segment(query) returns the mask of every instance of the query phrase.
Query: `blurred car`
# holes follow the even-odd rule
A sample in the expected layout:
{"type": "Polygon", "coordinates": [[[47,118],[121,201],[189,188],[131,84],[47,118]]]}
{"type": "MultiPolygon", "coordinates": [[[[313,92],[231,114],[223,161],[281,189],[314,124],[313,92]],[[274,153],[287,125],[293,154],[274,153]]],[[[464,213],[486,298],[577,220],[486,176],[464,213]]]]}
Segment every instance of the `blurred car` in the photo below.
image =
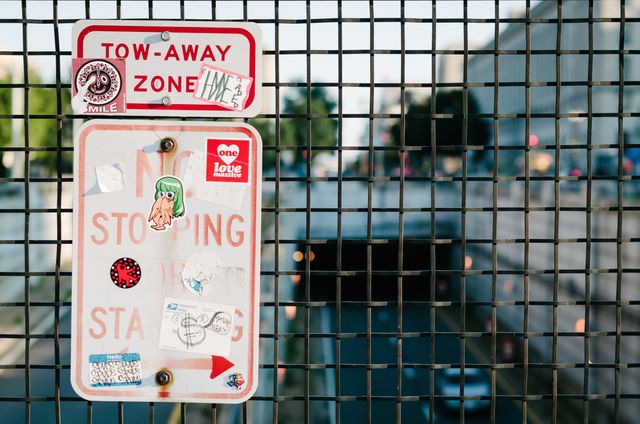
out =
{"type": "MultiPolygon", "coordinates": [[[[490,382],[487,376],[482,370],[474,368],[465,368],[464,377],[464,396],[491,396],[490,382]]],[[[452,369],[445,369],[437,383],[437,393],[446,396],[460,396],[461,373],[459,369],[450,368],[452,369]]],[[[464,408],[467,412],[472,411],[487,410],[490,406],[490,399],[480,399],[476,400],[464,400],[464,408]]],[[[460,400],[454,399],[448,399],[443,402],[444,407],[452,412],[458,411],[460,405],[460,400]]]]}

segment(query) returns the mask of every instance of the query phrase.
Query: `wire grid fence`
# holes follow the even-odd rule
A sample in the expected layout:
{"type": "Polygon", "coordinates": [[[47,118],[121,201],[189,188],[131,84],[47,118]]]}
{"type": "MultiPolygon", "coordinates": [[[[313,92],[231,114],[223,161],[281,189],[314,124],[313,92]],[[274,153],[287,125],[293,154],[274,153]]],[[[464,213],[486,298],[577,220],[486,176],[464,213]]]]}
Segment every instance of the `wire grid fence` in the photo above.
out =
{"type": "Polygon", "coordinates": [[[180,405],[169,414],[158,405],[110,404],[120,422],[131,417],[152,421],[241,421],[412,422],[429,421],[554,422],[567,420],[589,422],[629,421],[639,412],[638,360],[632,353],[639,333],[636,308],[640,300],[632,285],[638,272],[636,171],[627,168],[628,153],[638,148],[635,60],[639,19],[637,2],[522,3],[523,14],[504,17],[504,2],[481,4],[482,13],[470,16],[477,4],[461,1],[457,14],[441,16],[442,3],[395,2],[390,14],[378,3],[215,2],[146,2],[134,12],[129,2],[19,3],[19,16],[0,16],[4,35],[21,39],[21,48],[0,48],[0,58],[19,58],[20,81],[8,78],[0,83],[4,96],[23,106],[2,111],[2,154],[17,157],[1,179],[3,225],[23,230],[19,235],[2,236],[4,262],[0,276],[15,287],[22,280],[20,298],[4,298],[2,341],[18,341],[22,350],[12,361],[3,356],[0,400],[10,416],[29,421],[101,421],[107,407],[80,399],[68,390],[68,327],[70,265],[63,260],[72,243],[65,227],[73,211],[64,193],[73,181],[63,165],[73,152],[68,132],[83,119],[68,112],[68,74],[70,25],[81,18],[142,19],[251,20],[263,26],[268,70],[263,84],[271,102],[256,121],[273,125],[273,141],[265,144],[265,155],[273,154],[273,169],[265,172],[264,243],[260,390],[252,400],[238,407],[180,405]],[[460,140],[443,144],[408,141],[412,119],[425,119],[424,139],[435,141],[442,122],[452,121],[461,128],[460,140]],[[314,145],[313,126],[324,119],[336,122],[335,140],[330,146],[314,145]],[[313,110],[312,90],[320,86],[335,94],[335,109],[320,113],[313,110]],[[293,145],[284,142],[283,125],[302,119],[305,137],[293,145]],[[438,109],[438,91],[460,90],[459,110],[438,109]],[[303,112],[287,110],[281,99],[299,87],[305,90],[303,112]],[[315,28],[329,25],[337,45],[318,48],[313,39],[315,28]],[[333,173],[319,174],[311,153],[330,154],[337,165],[333,173]],[[487,144],[473,143],[472,120],[486,121],[491,137],[487,144]],[[492,26],[491,43],[475,47],[470,31],[480,25],[492,26]],[[313,61],[327,57],[335,59],[335,75],[317,77],[313,61]],[[54,68],[53,81],[33,77],[32,63],[40,60],[54,68]],[[45,90],[54,112],[34,112],[34,91],[45,90]],[[582,90],[583,108],[562,109],[564,93],[582,90]],[[36,144],[34,126],[53,120],[48,145],[36,144]],[[568,212],[580,222],[580,235],[565,236],[562,216],[568,212]],[[376,219],[393,215],[395,234],[380,236],[376,231],[376,219]],[[54,48],[31,49],[42,40],[29,29],[47,26],[54,48]],[[461,80],[435,77],[451,59],[457,60],[461,80]],[[583,57],[582,79],[565,70],[566,57],[583,57]],[[439,39],[452,29],[459,30],[461,47],[441,46],[439,39]],[[379,78],[383,61],[394,61],[398,70],[395,80],[379,78]],[[484,392],[461,383],[476,371],[489,388],[484,392]],[[314,233],[321,216],[335,225],[334,237],[314,233]],[[542,79],[532,62],[547,56],[551,78],[542,79]],[[304,153],[304,166],[292,173],[285,156],[304,153]],[[454,393],[446,390],[447,369],[461,370],[454,393]],[[613,78],[597,73],[601,56],[612,60],[613,78]],[[7,130],[21,122],[20,143],[9,143],[7,130]],[[365,227],[359,238],[348,235],[353,216],[365,227]],[[536,235],[542,213],[551,217],[546,236],[536,235]],[[408,228],[416,216],[425,221],[422,237],[408,228]],[[458,170],[447,171],[442,160],[458,153],[458,170]],[[605,27],[614,44],[599,47],[597,35],[605,27]],[[42,268],[43,248],[54,249],[51,267],[42,268]],[[11,313],[20,310],[19,331],[8,330],[11,313]],[[395,90],[392,107],[382,108],[384,90],[395,90]],[[535,308],[551,318],[548,326],[539,329],[535,308]],[[567,33],[578,26],[582,45],[576,48],[567,33]],[[418,93],[426,94],[423,110],[410,108],[418,93]],[[548,47],[535,47],[542,31],[553,39],[548,47]],[[395,124],[396,144],[379,140],[395,124]],[[36,157],[52,164],[50,173],[35,168],[36,157]],[[377,199],[384,187],[393,205],[380,205],[377,199]],[[378,281],[384,279],[392,295],[379,296],[378,281]],[[579,127],[572,142],[563,133],[569,124],[579,127]],[[593,135],[607,125],[614,129],[611,138],[593,135]],[[551,100],[551,110],[539,107],[535,95],[551,100]],[[44,371],[52,375],[45,391],[38,376],[44,371]],[[40,343],[48,343],[45,363],[39,361],[40,343]],[[456,230],[440,236],[440,226],[449,222],[456,230]],[[313,294],[319,284],[331,286],[329,293],[313,294]],[[296,60],[302,82],[290,77],[296,60]],[[470,415],[477,406],[489,409],[483,416],[470,415]],[[396,171],[383,165],[382,157],[391,157],[396,171]],[[613,160],[609,173],[600,170],[607,158],[613,160]],[[49,191],[46,200],[39,201],[39,187],[49,191]],[[476,154],[490,166],[477,169],[476,154]],[[302,215],[297,233],[288,227],[302,215]],[[40,218],[51,232],[39,234],[40,218]],[[453,203],[439,204],[439,196],[454,198],[453,203]],[[330,187],[329,194],[315,194],[322,185],[330,187]],[[564,263],[567,245],[574,263],[564,263]],[[327,7],[330,13],[314,15],[316,8],[327,7]],[[609,291],[597,290],[611,278],[609,291]],[[517,225],[504,217],[517,213],[517,225]],[[521,229],[504,234],[500,226],[521,229]],[[501,314],[508,308],[521,318],[501,314]],[[511,102],[519,104],[513,110],[502,108],[511,102]],[[545,285],[543,298],[532,298],[545,285]],[[565,13],[581,6],[583,14],[565,13]],[[503,60],[523,59],[521,66],[503,60]],[[562,165],[571,158],[571,173],[562,165]],[[519,295],[503,298],[501,290],[519,295]],[[349,200],[360,194],[362,205],[349,200]],[[477,204],[478,193],[489,203],[477,204]],[[383,256],[392,264],[382,269],[383,256]],[[392,325],[379,330],[382,320],[392,325]]]}

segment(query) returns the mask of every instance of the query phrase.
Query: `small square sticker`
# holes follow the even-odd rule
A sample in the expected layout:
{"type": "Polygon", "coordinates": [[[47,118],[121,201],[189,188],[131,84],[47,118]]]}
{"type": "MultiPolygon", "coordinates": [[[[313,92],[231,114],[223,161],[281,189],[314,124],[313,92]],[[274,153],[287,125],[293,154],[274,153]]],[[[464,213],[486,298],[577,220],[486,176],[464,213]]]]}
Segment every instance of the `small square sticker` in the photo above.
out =
{"type": "Polygon", "coordinates": [[[211,182],[230,182],[247,183],[249,179],[249,140],[237,140],[207,139],[206,175],[204,181],[211,182]]]}
{"type": "Polygon", "coordinates": [[[76,114],[103,114],[122,113],[126,112],[125,94],[126,90],[126,72],[124,59],[72,59],[72,108],[76,114]]]}
{"type": "Polygon", "coordinates": [[[164,302],[159,343],[159,348],[202,354],[228,356],[230,351],[233,325],[234,308],[230,306],[167,297],[164,302]]]}

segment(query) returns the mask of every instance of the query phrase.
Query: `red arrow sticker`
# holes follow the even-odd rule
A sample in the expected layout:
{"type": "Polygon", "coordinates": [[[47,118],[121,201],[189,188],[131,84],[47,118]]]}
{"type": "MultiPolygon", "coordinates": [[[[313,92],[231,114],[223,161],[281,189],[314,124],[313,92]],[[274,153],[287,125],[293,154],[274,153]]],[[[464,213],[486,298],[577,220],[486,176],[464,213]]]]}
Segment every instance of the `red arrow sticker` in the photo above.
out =
{"type": "Polygon", "coordinates": [[[235,364],[231,362],[222,356],[218,356],[212,355],[212,368],[210,376],[210,379],[214,379],[220,375],[234,366],[235,364]]]}

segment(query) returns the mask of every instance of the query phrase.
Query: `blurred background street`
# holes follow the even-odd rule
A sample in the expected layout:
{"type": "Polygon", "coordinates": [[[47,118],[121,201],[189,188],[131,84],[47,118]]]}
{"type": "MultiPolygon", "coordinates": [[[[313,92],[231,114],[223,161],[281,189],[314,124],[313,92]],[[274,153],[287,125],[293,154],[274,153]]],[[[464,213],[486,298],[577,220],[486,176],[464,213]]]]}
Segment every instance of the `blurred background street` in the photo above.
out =
{"type": "Polygon", "coordinates": [[[31,2],[5,1],[0,26],[9,36],[0,41],[0,300],[0,410],[6,422],[24,422],[28,411],[35,422],[56,422],[57,405],[62,421],[105,423],[118,421],[190,422],[295,422],[418,422],[552,422],[634,422],[640,411],[640,285],[640,99],[639,92],[640,0],[586,2],[440,2],[436,5],[420,2],[253,2],[140,2],[31,2]],[[69,383],[73,134],[83,119],[70,113],[70,23],[83,18],[120,18],[257,20],[264,39],[263,111],[247,122],[256,127],[264,140],[261,294],[260,385],[254,399],[243,405],[227,406],[85,402],[74,393],[69,383]],[[433,12],[439,21],[432,32],[433,12]]]}

